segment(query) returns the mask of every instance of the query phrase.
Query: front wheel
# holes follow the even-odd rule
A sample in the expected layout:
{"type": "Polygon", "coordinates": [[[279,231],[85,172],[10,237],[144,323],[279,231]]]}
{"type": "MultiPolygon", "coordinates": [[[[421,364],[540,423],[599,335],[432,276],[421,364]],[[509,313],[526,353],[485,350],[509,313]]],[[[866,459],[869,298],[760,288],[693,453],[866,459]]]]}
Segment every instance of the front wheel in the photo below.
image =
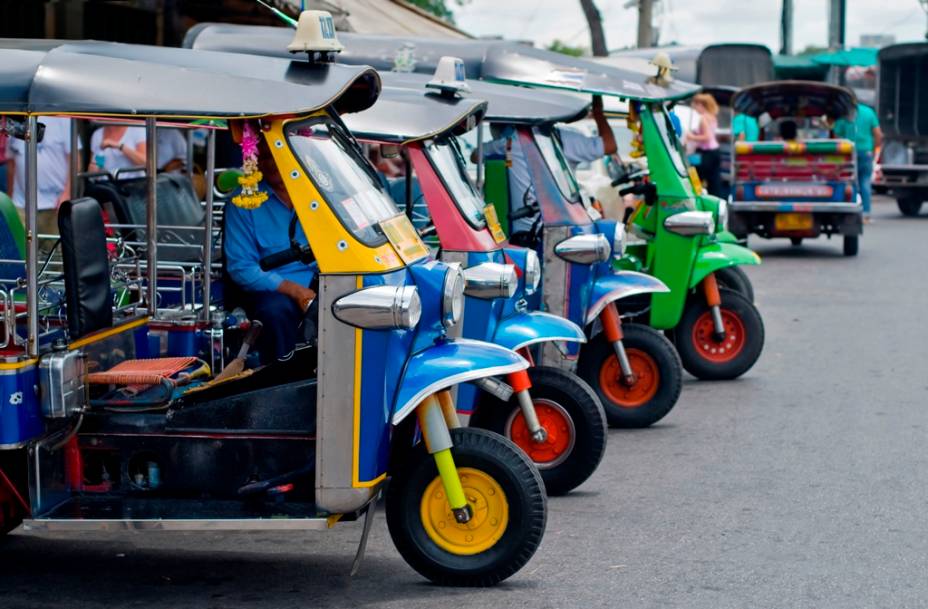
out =
{"type": "Polygon", "coordinates": [[[754,295],[753,284],[741,266],[731,266],[718,269],[714,273],[718,282],[719,287],[726,288],[739,293],[751,302],[754,302],[754,295]]]}
{"type": "Polygon", "coordinates": [[[542,538],[546,522],[546,501],[543,483],[536,468],[520,450],[508,440],[492,432],[471,428],[451,429],[453,445],[452,454],[473,516],[467,524],[457,523],[449,505],[433,458],[421,442],[415,453],[394,472],[386,493],[386,515],[389,531],[396,547],[407,563],[423,576],[440,585],[467,586],[491,586],[503,581],[521,569],[535,553],[542,538]]]}
{"type": "Polygon", "coordinates": [[[602,332],[582,348],[577,370],[582,378],[591,384],[602,402],[610,426],[624,428],[639,428],[651,425],[666,416],[678,400],[682,386],[682,367],[680,359],[669,340],[651,327],[633,323],[622,323],[623,344],[635,377],[634,383],[630,384],[624,379],[614,348],[602,332]]]}
{"type": "Polygon", "coordinates": [[[757,361],[764,346],[764,328],[762,318],[754,305],[740,294],[721,287],[721,312],[725,333],[723,340],[717,341],[711,310],[702,298],[691,298],[685,309],[680,322],[674,331],[674,339],[684,368],[698,378],[705,380],[727,380],[737,378],[749,370],[757,361]]]}
{"type": "Polygon", "coordinates": [[[855,235],[848,235],[843,237],[843,252],[844,256],[852,257],[857,255],[859,250],[859,236],[855,235]]]}
{"type": "Polygon", "coordinates": [[[922,205],[921,197],[902,197],[897,199],[897,205],[902,215],[909,217],[914,217],[919,215],[922,205]]]}
{"type": "Polygon", "coordinates": [[[539,470],[549,495],[563,495],[578,487],[594,472],[604,455],[606,443],[606,421],[600,401],[587,383],[573,373],[551,367],[537,366],[528,370],[532,386],[530,392],[539,421],[548,434],[544,442],[536,442],[530,434],[524,417],[515,397],[506,404],[487,393],[482,397],[478,409],[471,421],[471,425],[492,430],[510,439],[529,456],[539,470]]]}

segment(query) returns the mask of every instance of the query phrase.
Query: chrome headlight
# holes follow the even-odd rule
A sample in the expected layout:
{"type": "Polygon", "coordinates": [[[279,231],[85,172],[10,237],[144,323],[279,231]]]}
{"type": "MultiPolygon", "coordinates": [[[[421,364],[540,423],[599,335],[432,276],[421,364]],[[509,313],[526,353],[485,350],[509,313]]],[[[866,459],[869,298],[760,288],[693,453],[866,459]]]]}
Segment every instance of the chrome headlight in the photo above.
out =
{"type": "Polygon", "coordinates": [[[392,329],[396,328],[413,329],[418,323],[421,316],[421,303],[417,288],[413,286],[377,286],[358,290],[337,300],[333,305],[333,315],[341,321],[356,327],[368,329],[392,329]]]}
{"type": "Polygon", "coordinates": [[[487,262],[465,269],[463,272],[465,283],[464,291],[466,295],[482,299],[509,298],[515,293],[518,283],[518,278],[513,265],[487,262]]]}
{"type": "Polygon", "coordinates": [[[457,324],[460,320],[463,314],[465,281],[464,276],[460,269],[456,266],[451,266],[447,272],[444,279],[442,295],[442,322],[446,328],[450,328],[457,324]]]}
{"type": "Polygon", "coordinates": [[[669,231],[684,236],[707,235],[713,234],[715,226],[715,220],[711,212],[703,211],[687,211],[668,217],[664,223],[664,227],[669,231]]]}
{"type": "Polygon", "coordinates": [[[556,255],[570,262],[581,264],[592,264],[608,260],[611,254],[611,246],[605,236],[601,234],[584,234],[571,237],[557,244],[554,249],[556,255]]]}
{"type": "Polygon", "coordinates": [[[719,232],[728,230],[729,212],[729,208],[728,201],[720,198],[718,206],[718,228],[719,232]]]}
{"type": "Polygon", "coordinates": [[[525,289],[524,290],[526,295],[533,295],[537,290],[541,280],[541,266],[539,258],[537,254],[534,250],[528,250],[526,254],[524,274],[525,289]]]}
{"type": "Polygon", "coordinates": [[[613,239],[612,254],[615,257],[621,258],[625,254],[626,240],[626,230],[624,224],[619,223],[616,226],[613,239]]]}

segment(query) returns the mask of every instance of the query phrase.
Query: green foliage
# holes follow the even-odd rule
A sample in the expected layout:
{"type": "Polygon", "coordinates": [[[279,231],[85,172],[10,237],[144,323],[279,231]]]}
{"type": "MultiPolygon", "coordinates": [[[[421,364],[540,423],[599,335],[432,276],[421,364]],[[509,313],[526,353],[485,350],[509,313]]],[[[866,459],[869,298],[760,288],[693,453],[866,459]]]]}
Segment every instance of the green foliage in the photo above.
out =
{"type": "Polygon", "coordinates": [[[586,54],[586,47],[577,47],[569,45],[557,39],[548,45],[547,49],[556,52],[575,57],[580,57],[586,54]]]}
{"type": "Polygon", "coordinates": [[[449,5],[449,3],[459,6],[465,5],[470,0],[405,0],[409,3],[451,23],[455,23],[453,12],[449,5]]]}

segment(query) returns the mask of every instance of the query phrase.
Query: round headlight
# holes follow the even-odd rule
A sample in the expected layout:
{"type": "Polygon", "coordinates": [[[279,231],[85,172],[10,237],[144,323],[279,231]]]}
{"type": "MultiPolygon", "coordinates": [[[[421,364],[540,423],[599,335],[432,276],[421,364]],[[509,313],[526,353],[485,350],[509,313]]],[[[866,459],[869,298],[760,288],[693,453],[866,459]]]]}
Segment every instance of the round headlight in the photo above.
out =
{"type": "Polygon", "coordinates": [[[718,208],[718,221],[719,231],[724,231],[728,230],[729,210],[728,201],[720,198],[718,208]]]}
{"type": "Polygon", "coordinates": [[[539,258],[537,254],[533,249],[526,252],[526,257],[524,273],[525,287],[525,293],[530,296],[537,291],[541,278],[541,267],[539,258]]]}
{"type": "Polygon", "coordinates": [[[612,255],[615,257],[620,258],[624,256],[626,244],[626,230],[624,224],[617,224],[614,235],[613,242],[612,255]]]}
{"type": "Polygon", "coordinates": [[[446,273],[443,285],[442,310],[442,322],[448,328],[453,327],[461,318],[463,314],[465,281],[464,276],[460,268],[456,266],[452,266],[446,273]]]}

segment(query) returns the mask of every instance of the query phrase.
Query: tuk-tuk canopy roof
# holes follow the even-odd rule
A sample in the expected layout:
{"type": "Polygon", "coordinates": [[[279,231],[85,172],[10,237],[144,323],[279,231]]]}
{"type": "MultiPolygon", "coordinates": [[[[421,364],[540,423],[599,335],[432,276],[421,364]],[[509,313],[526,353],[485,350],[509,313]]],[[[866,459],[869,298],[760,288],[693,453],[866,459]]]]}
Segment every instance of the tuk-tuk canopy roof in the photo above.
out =
{"type": "MultiPolygon", "coordinates": [[[[485,117],[488,121],[516,124],[536,124],[562,122],[572,122],[584,117],[588,114],[591,101],[588,96],[505,85],[472,80],[466,80],[471,90],[465,97],[487,101],[485,117]]],[[[404,72],[381,72],[381,77],[386,86],[425,90],[425,85],[432,79],[429,75],[404,72]]]]}
{"type": "Polygon", "coordinates": [[[669,46],[621,50],[610,53],[610,58],[620,59],[633,58],[646,61],[652,59],[657,52],[665,52],[678,70],[673,75],[683,81],[696,83],[706,86],[720,85],[742,87],[771,80],[774,76],[774,66],[771,52],[766,46],[753,43],[719,43],[705,46],[669,46]]]}
{"type": "Polygon", "coordinates": [[[35,114],[76,114],[134,116],[168,116],[185,118],[250,117],[308,113],[333,104],[342,111],[356,111],[369,107],[377,97],[380,85],[379,76],[370,67],[330,65],[219,53],[196,53],[189,50],[98,42],[63,43],[54,41],[32,45],[36,50],[9,47],[25,44],[21,41],[0,40],[0,112],[35,114]]]}
{"type": "Polygon", "coordinates": [[[844,67],[855,66],[867,67],[876,65],[878,60],[878,49],[874,48],[858,47],[848,49],[844,49],[815,55],[811,57],[811,61],[817,64],[832,66],[840,66],[844,67]]]}
{"type": "MultiPolygon", "coordinates": [[[[452,40],[391,36],[374,36],[344,33],[339,36],[345,47],[338,61],[367,64],[381,70],[412,71],[432,74],[442,56],[454,56],[463,59],[469,78],[501,83],[558,89],[584,93],[608,95],[643,101],[655,101],[684,98],[693,94],[698,88],[691,84],[675,80],[665,87],[651,82],[657,68],[647,72],[620,66],[606,65],[508,41],[494,40],[452,40]]],[[[183,45],[197,49],[240,52],[278,56],[284,55],[294,30],[271,27],[210,24],[200,26],[188,32],[183,45]]]]}
{"type": "Polygon", "coordinates": [[[925,93],[928,88],[928,43],[924,42],[902,43],[885,47],[879,51],[878,108],[881,127],[887,136],[900,138],[924,140],[928,139],[928,107],[925,102],[928,97],[925,93]]]}
{"type": "Polygon", "coordinates": [[[773,119],[788,117],[813,117],[827,115],[833,118],[839,118],[852,115],[856,107],[856,98],[849,89],[823,83],[810,81],[776,81],[743,88],[732,99],[732,107],[735,112],[755,117],[767,113],[773,119]]]}
{"type": "Polygon", "coordinates": [[[486,101],[470,98],[447,97],[423,88],[410,89],[392,86],[389,79],[385,79],[385,85],[376,103],[365,111],[344,116],[344,121],[353,134],[360,139],[371,139],[401,144],[432,138],[448,132],[462,133],[474,127],[486,110],[486,101]]]}

